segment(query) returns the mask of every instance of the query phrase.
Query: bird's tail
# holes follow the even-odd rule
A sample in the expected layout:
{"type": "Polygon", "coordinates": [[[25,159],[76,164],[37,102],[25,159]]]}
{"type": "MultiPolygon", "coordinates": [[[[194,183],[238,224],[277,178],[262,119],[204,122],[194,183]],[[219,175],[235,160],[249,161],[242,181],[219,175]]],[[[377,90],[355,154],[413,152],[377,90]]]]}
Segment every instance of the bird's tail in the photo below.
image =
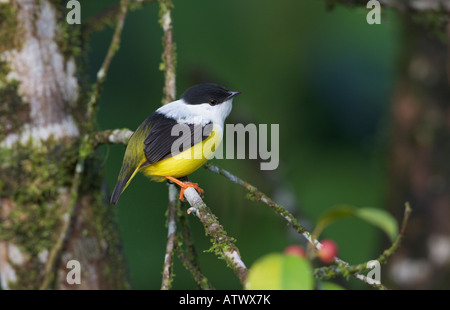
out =
{"type": "Polygon", "coordinates": [[[112,194],[111,196],[110,203],[116,205],[116,204],[124,190],[125,190],[131,180],[136,174],[139,170],[139,166],[129,172],[127,171],[127,167],[122,167],[116,184],[112,194]]]}

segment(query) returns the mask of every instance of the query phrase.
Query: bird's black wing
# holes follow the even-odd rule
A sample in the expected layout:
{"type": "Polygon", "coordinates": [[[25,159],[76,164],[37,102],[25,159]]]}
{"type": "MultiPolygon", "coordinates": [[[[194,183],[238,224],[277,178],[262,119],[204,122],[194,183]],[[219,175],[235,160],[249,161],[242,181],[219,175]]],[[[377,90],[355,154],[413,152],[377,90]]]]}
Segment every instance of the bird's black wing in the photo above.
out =
{"type": "Polygon", "coordinates": [[[144,123],[148,123],[151,128],[144,142],[144,151],[147,161],[143,166],[154,163],[173,156],[180,153],[201,142],[207,138],[211,134],[213,126],[211,122],[204,125],[198,124],[179,124],[176,120],[169,118],[162,114],[155,112],[148,117],[144,123]]]}

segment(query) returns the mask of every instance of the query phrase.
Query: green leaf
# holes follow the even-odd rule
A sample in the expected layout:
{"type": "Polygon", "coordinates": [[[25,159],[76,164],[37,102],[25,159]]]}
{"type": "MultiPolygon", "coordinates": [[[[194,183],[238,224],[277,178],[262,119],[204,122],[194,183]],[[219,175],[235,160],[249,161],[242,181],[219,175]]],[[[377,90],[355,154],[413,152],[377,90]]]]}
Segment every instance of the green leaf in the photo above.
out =
{"type": "Polygon", "coordinates": [[[325,228],[335,221],[342,218],[354,216],[355,212],[354,210],[355,208],[351,206],[346,205],[342,205],[333,208],[321,216],[318,221],[316,227],[313,232],[312,234],[318,238],[318,237],[322,232],[325,228]]]}
{"type": "Polygon", "coordinates": [[[360,208],[356,210],[356,216],[376,226],[382,230],[388,235],[392,242],[395,240],[398,234],[398,226],[397,222],[392,215],[382,209],[370,208],[360,208]]]}
{"type": "Polygon", "coordinates": [[[307,259],[298,257],[293,255],[286,255],[278,253],[272,253],[264,256],[257,260],[251,267],[247,278],[246,289],[253,290],[308,290],[313,289],[314,283],[311,266],[307,259]]]}
{"type": "Polygon", "coordinates": [[[394,241],[398,234],[398,226],[396,220],[389,213],[384,210],[380,209],[367,207],[363,208],[358,208],[347,205],[342,205],[334,208],[322,215],[317,224],[313,234],[317,238],[325,228],[337,220],[348,217],[355,217],[363,220],[381,229],[387,234],[391,241],[394,241]]]}

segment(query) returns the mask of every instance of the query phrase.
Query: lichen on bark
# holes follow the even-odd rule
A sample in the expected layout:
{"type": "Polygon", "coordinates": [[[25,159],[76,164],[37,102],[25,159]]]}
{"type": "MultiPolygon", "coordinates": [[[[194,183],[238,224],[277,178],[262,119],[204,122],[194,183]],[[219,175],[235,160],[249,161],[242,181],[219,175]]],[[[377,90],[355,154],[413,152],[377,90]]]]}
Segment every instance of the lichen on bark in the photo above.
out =
{"type": "Polygon", "coordinates": [[[1,2],[0,5],[0,54],[4,51],[9,49],[18,48],[21,44],[19,39],[18,30],[20,30],[18,26],[17,15],[17,11],[13,4],[8,2],[5,3],[1,2]]]}
{"type": "Polygon", "coordinates": [[[0,174],[2,178],[0,185],[0,198],[2,210],[0,220],[0,240],[17,247],[23,258],[24,264],[16,264],[14,270],[16,274],[17,282],[10,284],[10,288],[38,288],[43,275],[39,272],[46,260],[38,257],[52,247],[67,208],[66,204],[71,180],[70,176],[73,172],[76,158],[72,142],[49,139],[38,147],[30,141],[24,145],[16,145],[13,149],[0,148],[0,174]],[[5,200],[8,200],[9,208],[5,208],[5,200]]]}
{"type": "Polygon", "coordinates": [[[129,287],[126,268],[112,208],[105,207],[101,163],[93,147],[83,153],[84,169],[80,175],[79,185],[73,186],[82,143],[85,101],[88,94],[85,55],[86,51],[82,45],[80,27],[67,24],[65,20],[65,1],[53,0],[15,0],[0,4],[0,217],[0,280],[3,289],[40,289],[44,279],[51,279],[49,288],[82,289],[120,289],[129,287]],[[66,282],[67,273],[66,262],[72,259],[80,260],[82,283],[77,287],[66,282]],[[46,267],[61,235],[64,239],[62,251],[57,253],[55,263],[49,274],[46,267]]]}

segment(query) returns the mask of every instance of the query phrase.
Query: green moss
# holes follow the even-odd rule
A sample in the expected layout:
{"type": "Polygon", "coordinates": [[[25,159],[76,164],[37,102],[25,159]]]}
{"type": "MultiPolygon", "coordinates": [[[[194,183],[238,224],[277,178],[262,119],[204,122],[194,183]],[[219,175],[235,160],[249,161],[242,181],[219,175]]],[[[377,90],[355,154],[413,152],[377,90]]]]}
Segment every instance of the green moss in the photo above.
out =
{"type": "Polygon", "coordinates": [[[36,255],[43,250],[51,247],[54,242],[55,233],[60,224],[59,220],[62,216],[64,201],[61,201],[61,188],[70,188],[71,180],[76,159],[76,154],[70,144],[58,143],[50,139],[39,147],[34,146],[31,141],[26,145],[18,146],[14,149],[0,149],[0,174],[2,178],[2,185],[0,189],[0,197],[10,199],[15,206],[0,227],[0,239],[12,242],[23,249],[31,256],[36,255]]]}
{"type": "Polygon", "coordinates": [[[78,57],[83,54],[82,50],[81,31],[81,25],[74,24],[72,25],[67,23],[66,18],[69,9],[66,8],[67,0],[49,0],[55,10],[56,23],[58,24],[56,36],[56,40],[55,40],[59,47],[61,52],[65,57],[66,60],[70,57],[78,57]]]}
{"type": "Polygon", "coordinates": [[[41,279],[39,269],[35,268],[31,268],[34,266],[21,266],[11,265],[14,269],[16,274],[17,282],[9,282],[8,285],[11,290],[21,290],[28,289],[30,290],[39,288],[41,279]]]}
{"type": "Polygon", "coordinates": [[[83,231],[83,239],[96,240],[99,247],[99,253],[101,253],[103,270],[102,276],[107,279],[103,282],[111,284],[111,288],[120,289],[129,289],[128,270],[125,268],[126,264],[122,255],[121,244],[118,227],[116,227],[113,209],[105,205],[104,194],[100,186],[102,182],[102,173],[97,169],[101,166],[99,157],[95,153],[86,159],[85,167],[90,173],[84,176],[79,190],[81,195],[89,193],[88,207],[83,208],[81,216],[81,220],[85,225],[83,231]],[[91,190],[95,187],[95,191],[91,190]]]}
{"type": "Polygon", "coordinates": [[[25,264],[13,267],[16,273],[17,283],[11,283],[10,288],[35,289],[41,286],[43,265],[38,258],[39,253],[52,248],[58,238],[64,212],[66,213],[69,190],[76,160],[76,149],[71,141],[57,141],[50,139],[37,147],[31,139],[26,145],[17,145],[13,148],[0,148],[0,173],[2,180],[0,188],[0,198],[8,200],[11,205],[10,211],[6,218],[2,218],[2,223],[0,227],[0,240],[16,244],[25,258],[25,264]]]}
{"type": "Polygon", "coordinates": [[[63,16],[58,19],[58,21],[60,24],[61,35],[57,39],[56,41],[66,59],[69,57],[78,57],[82,55],[81,27],[81,25],[74,24],[72,25],[68,24],[65,19],[65,14],[60,14],[63,16]]]}
{"type": "Polygon", "coordinates": [[[29,118],[29,104],[23,101],[18,92],[19,84],[18,80],[8,80],[7,77],[9,69],[5,61],[0,61],[0,125],[0,142],[4,139],[9,132],[17,132],[24,122],[28,122],[29,118]]]}
{"type": "MultiPolygon", "coordinates": [[[[78,201],[74,220],[82,225],[82,231],[73,233],[81,242],[85,239],[95,240],[101,256],[101,263],[98,275],[103,278],[99,282],[107,288],[129,288],[127,272],[121,250],[118,230],[115,224],[113,209],[104,206],[104,194],[101,187],[102,181],[101,162],[92,146],[90,141],[82,144],[80,140],[63,139],[57,141],[51,138],[38,144],[31,140],[27,143],[10,148],[0,147],[0,198],[10,205],[8,216],[0,219],[0,240],[12,243],[19,247],[25,259],[25,263],[19,266],[12,265],[17,277],[17,282],[8,284],[10,288],[25,289],[35,289],[41,287],[45,265],[37,258],[42,251],[51,251],[61,233],[63,216],[71,207],[71,201],[78,201]],[[76,194],[72,191],[74,175],[79,156],[83,159],[84,169],[76,194]]],[[[0,59],[0,142],[11,132],[20,132],[20,127],[25,123],[29,123],[29,104],[23,101],[18,92],[19,81],[7,79],[9,72],[8,64],[0,59]]],[[[78,66],[77,75],[88,84],[88,79],[83,77],[85,66],[80,37],[80,25],[70,25],[66,23],[66,1],[50,0],[56,11],[57,32],[55,40],[65,57],[74,57],[78,66]]],[[[0,49],[10,49],[19,46],[14,40],[20,36],[15,10],[10,4],[0,4],[0,49]]],[[[75,119],[80,120],[85,117],[85,108],[78,106],[72,112],[75,119]]],[[[88,87],[81,87],[80,102],[85,102],[88,87]]]]}
{"type": "MultiPolygon", "coordinates": [[[[44,266],[38,259],[38,254],[45,250],[51,251],[61,231],[62,224],[61,220],[69,208],[71,189],[77,161],[79,142],[69,140],[57,141],[50,139],[37,147],[31,140],[25,145],[19,145],[12,149],[0,148],[0,174],[2,178],[0,189],[0,198],[9,200],[13,205],[7,217],[2,219],[0,227],[0,240],[13,243],[21,249],[22,254],[27,257],[25,265],[13,266],[19,282],[11,283],[10,288],[33,289],[39,288],[42,282],[44,266]]],[[[95,153],[87,154],[85,168],[88,173],[82,175],[78,192],[78,201],[83,207],[77,211],[77,222],[83,223],[82,229],[77,237],[83,240],[96,240],[99,254],[102,258],[103,273],[98,275],[105,278],[100,282],[109,284],[111,288],[128,289],[126,265],[122,257],[118,230],[115,225],[113,210],[104,206],[103,195],[101,184],[102,175],[99,171],[100,160],[95,153]]]]}
{"type": "Polygon", "coordinates": [[[21,45],[18,34],[18,29],[17,12],[14,6],[10,3],[0,3],[0,53],[1,53],[7,50],[20,48],[21,45]]]}

